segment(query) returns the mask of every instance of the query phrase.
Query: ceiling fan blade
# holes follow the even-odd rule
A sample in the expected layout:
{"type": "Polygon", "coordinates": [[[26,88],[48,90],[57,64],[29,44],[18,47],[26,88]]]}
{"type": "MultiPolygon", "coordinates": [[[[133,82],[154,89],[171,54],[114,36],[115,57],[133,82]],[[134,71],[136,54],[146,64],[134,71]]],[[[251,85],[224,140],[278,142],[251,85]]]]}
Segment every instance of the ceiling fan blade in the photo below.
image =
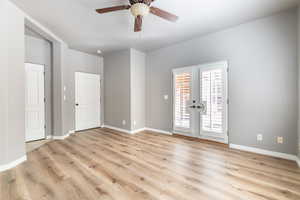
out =
{"type": "Polygon", "coordinates": [[[152,6],[151,8],[150,6],[150,11],[151,13],[164,19],[169,21],[176,22],[178,20],[178,16],[175,15],[168,12],[152,6]]]}
{"type": "Polygon", "coordinates": [[[106,8],[96,9],[96,13],[97,12],[101,14],[115,11],[130,9],[131,6],[129,5],[122,5],[120,6],[108,7],[106,8]]]}
{"type": "Polygon", "coordinates": [[[138,15],[135,19],[134,32],[138,32],[141,31],[142,27],[142,16],[138,15]]]}

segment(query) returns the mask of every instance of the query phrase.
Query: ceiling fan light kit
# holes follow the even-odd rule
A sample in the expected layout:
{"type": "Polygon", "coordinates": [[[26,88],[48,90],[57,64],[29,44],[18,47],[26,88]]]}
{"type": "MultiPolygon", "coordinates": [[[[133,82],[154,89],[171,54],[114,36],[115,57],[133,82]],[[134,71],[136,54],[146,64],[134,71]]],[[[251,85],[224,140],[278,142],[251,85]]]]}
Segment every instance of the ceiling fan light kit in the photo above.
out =
{"type": "Polygon", "coordinates": [[[135,3],[137,4],[133,4],[130,9],[132,14],[134,17],[141,16],[143,17],[148,15],[150,11],[150,7],[147,5],[143,3],[135,3]]]}
{"type": "Polygon", "coordinates": [[[126,10],[130,9],[131,13],[135,18],[135,20],[134,31],[137,32],[141,31],[142,27],[142,23],[143,17],[147,16],[150,13],[157,16],[169,21],[174,22],[178,20],[177,16],[168,12],[155,7],[151,6],[151,3],[155,0],[129,0],[130,5],[124,5],[111,7],[99,9],[96,9],[96,13],[97,12],[101,14],[122,10],[126,10]]]}

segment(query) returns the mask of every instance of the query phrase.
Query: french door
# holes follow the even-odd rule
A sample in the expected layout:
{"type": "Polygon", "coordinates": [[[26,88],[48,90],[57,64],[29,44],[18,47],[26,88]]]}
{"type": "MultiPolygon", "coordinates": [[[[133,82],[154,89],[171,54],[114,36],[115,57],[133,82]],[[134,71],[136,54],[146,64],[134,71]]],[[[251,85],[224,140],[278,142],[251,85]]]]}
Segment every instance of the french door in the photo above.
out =
{"type": "Polygon", "coordinates": [[[75,125],[76,127],[76,131],[100,127],[100,75],[79,72],[75,72],[75,98],[76,104],[75,102],[76,110],[75,108],[76,116],[76,121],[75,125]]]}
{"type": "Polygon", "coordinates": [[[219,62],[217,63],[213,63],[200,65],[177,69],[173,70],[173,82],[174,92],[173,104],[174,102],[173,113],[174,117],[173,122],[173,132],[179,134],[227,143],[228,143],[228,133],[227,129],[228,119],[227,113],[228,113],[228,77],[227,72],[228,66],[227,62],[219,62]]]}

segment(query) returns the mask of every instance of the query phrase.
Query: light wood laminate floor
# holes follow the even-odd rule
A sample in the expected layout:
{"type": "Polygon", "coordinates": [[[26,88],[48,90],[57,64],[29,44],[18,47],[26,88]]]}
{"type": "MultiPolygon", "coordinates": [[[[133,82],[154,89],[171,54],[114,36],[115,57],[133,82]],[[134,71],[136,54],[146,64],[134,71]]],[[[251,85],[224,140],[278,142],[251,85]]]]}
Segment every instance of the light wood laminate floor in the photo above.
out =
{"type": "Polygon", "coordinates": [[[52,140],[49,139],[43,139],[45,140],[41,140],[29,142],[26,143],[26,152],[28,153],[34,150],[35,149],[40,148],[38,147],[42,146],[48,142],[52,140]]]}
{"type": "Polygon", "coordinates": [[[0,200],[7,200],[149,200],[233,200],[237,199],[244,200],[275,200],[300,199],[300,171],[295,162],[229,149],[221,145],[212,144],[176,137],[147,132],[143,132],[136,135],[129,135],[106,129],[95,129],[74,134],[64,140],[53,140],[34,150],[28,154],[28,161],[11,170],[0,173],[0,200]]]}

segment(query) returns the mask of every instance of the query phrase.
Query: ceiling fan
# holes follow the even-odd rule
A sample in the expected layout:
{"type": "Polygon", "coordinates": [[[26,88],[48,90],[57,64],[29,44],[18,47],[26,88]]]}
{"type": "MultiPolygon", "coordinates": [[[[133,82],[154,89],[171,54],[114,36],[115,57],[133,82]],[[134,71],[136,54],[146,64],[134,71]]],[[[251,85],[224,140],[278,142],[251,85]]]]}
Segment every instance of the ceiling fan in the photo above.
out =
{"type": "Polygon", "coordinates": [[[151,5],[154,0],[129,0],[130,5],[123,5],[110,7],[98,9],[95,11],[101,14],[122,10],[126,10],[130,9],[131,12],[135,19],[134,31],[137,32],[141,31],[142,27],[142,23],[143,17],[147,16],[150,13],[169,21],[174,22],[178,20],[178,16],[177,16],[166,11],[160,9],[151,5]]]}

